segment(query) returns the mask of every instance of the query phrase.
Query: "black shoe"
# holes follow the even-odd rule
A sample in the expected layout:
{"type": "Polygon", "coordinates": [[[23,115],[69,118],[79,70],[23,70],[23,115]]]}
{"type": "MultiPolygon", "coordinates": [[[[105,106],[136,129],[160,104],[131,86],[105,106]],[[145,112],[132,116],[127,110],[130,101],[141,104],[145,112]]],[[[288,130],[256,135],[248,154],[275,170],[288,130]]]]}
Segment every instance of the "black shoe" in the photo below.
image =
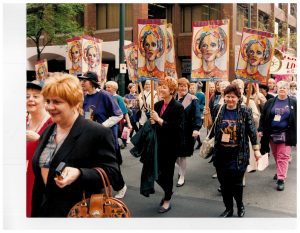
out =
{"type": "Polygon", "coordinates": [[[177,187],[181,187],[185,184],[185,180],[182,184],[177,183],[176,186],[177,187]]]}
{"type": "Polygon", "coordinates": [[[243,204],[243,202],[241,206],[237,208],[238,210],[237,209],[238,213],[238,217],[243,217],[245,214],[245,208],[243,204]]]}
{"type": "Polygon", "coordinates": [[[217,190],[219,190],[217,191],[221,193],[222,191],[221,187],[220,186],[217,190]]]}
{"type": "Polygon", "coordinates": [[[277,174],[275,174],[273,178],[273,180],[277,180],[277,174]]]}
{"type": "Polygon", "coordinates": [[[171,208],[171,204],[168,205],[170,206],[166,209],[162,206],[158,209],[158,213],[163,213],[168,212],[171,208]]]}
{"type": "Polygon", "coordinates": [[[227,209],[218,217],[232,217],[233,215],[233,209],[227,210],[227,209]]]}
{"type": "Polygon", "coordinates": [[[284,181],[282,180],[278,180],[277,183],[277,190],[279,191],[283,191],[284,189],[284,181]]]}

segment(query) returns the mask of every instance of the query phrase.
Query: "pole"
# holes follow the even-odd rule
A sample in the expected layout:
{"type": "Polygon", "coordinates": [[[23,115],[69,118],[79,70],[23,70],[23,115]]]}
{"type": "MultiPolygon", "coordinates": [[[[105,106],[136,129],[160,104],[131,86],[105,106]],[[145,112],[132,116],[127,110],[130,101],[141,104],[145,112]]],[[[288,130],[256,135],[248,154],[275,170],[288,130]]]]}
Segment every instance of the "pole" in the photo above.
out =
{"type": "Polygon", "coordinates": [[[252,91],[252,83],[251,82],[248,84],[247,93],[246,105],[248,108],[249,104],[250,98],[252,91]]]}
{"type": "Polygon", "coordinates": [[[123,47],[124,47],[125,29],[124,31],[125,25],[125,5],[126,4],[122,3],[120,5],[120,16],[119,21],[120,25],[119,36],[120,40],[119,41],[119,76],[118,80],[119,84],[119,94],[122,96],[126,95],[125,94],[125,74],[123,73],[121,73],[121,64],[124,64],[124,52],[123,47]]]}
{"type": "MultiPolygon", "coordinates": [[[[206,84],[205,89],[205,107],[209,107],[209,82],[208,80],[204,83],[206,84]]],[[[206,114],[204,117],[204,127],[207,128],[208,128],[208,117],[206,114]]]]}
{"type": "Polygon", "coordinates": [[[249,3],[248,12],[248,28],[251,28],[251,3],[249,3]]]}
{"type": "Polygon", "coordinates": [[[154,110],[154,80],[151,80],[151,111],[154,110]]]}

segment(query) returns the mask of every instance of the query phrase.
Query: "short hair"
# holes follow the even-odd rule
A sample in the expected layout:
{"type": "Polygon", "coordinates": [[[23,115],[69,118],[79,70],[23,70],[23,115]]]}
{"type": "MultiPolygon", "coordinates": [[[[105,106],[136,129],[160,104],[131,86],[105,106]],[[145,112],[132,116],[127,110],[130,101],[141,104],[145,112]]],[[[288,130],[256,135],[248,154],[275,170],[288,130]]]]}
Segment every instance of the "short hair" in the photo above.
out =
{"type": "Polygon", "coordinates": [[[224,91],[224,97],[226,94],[233,93],[240,99],[241,97],[241,93],[239,87],[235,84],[231,84],[227,86],[224,91]]]}
{"type": "Polygon", "coordinates": [[[181,78],[179,78],[177,82],[179,87],[179,85],[185,85],[189,88],[190,87],[190,83],[189,80],[183,77],[181,78]]]}
{"type": "Polygon", "coordinates": [[[129,90],[136,84],[132,83],[129,83],[128,86],[128,90],[129,90]]]}
{"type": "Polygon", "coordinates": [[[111,86],[115,89],[116,92],[118,89],[118,83],[114,81],[107,81],[105,84],[106,87],[108,85],[111,86]]]}
{"type": "Polygon", "coordinates": [[[84,97],[82,88],[79,79],[76,78],[72,75],[65,73],[56,73],[50,77],[46,80],[45,85],[42,90],[41,94],[43,95],[45,99],[50,96],[56,96],[63,99],[64,100],[72,107],[73,107],[77,106],[77,110],[81,115],[83,113],[82,109],[84,97]]]}
{"type": "Polygon", "coordinates": [[[170,92],[173,96],[174,95],[178,88],[178,85],[177,80],[169,76],[166,76],[165,78],[159,81],[159,85],[161,86],[164,85],[168,86],[169,90],[170,88],[170,92]]]}
{"type": "Polygon", "coordinates": [[[242,87],[243,90],[245,86],[244,84],[244,81],[240,79],[234,79],[231,83],[231,84],[235,84],[239,86],[240,84],[242,87]]]}
{"type": "Polygon", "coordinates": [[[276,85],[278,89],[281,87],[285,87],[288,91],[290,88],[289,83],[286,81],[282,80],[278,82],[277,83],[276,85]]]}

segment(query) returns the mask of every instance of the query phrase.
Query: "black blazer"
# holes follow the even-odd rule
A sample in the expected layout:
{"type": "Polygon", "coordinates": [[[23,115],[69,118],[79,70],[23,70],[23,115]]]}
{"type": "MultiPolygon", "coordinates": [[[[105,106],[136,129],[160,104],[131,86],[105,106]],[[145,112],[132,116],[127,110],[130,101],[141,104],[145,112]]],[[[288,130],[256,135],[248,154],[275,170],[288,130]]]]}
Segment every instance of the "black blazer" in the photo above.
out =
{"type": "Polygon", "coordinates": [[[48,142],[48,140],[54,129],[55,124],[50,125],[42,134],[37,148],[32,161],[33,168],[35,176],[32,199],[32,217],[66,217],[69,211],[73,205],[82,200],[84,190],[87,198],[93,193],[99,193],[101,188],[103,187],[101,179],[99,175],[95,170],[90,168],[97,167],[102,167],[107,173],[110,178],[117,175],[118,167],[116,159],[112,133],[110,128],[106,128],[99,124],[85,119],[80,115],[74,123],[68,135],[53,159],[50,166],[46,187],[43,181],[41,174],[41,170],[39,166],[39,159],[42,152],[48,142]],[[55,176],[55,169],[62,161],[71,167],[79,168],[81,172],[80,177],[73,183],[61,189],[56,185],[54,180],[55,176]]]}
{"type": "MultiPolygon", "coordinates": [[[[167,159],[171,156],[175,156],[176,157],[180,155],[181,141],[182,143],[181,137],[183,133],[183,123],[184,109],[181,103],[180,103],[173,98],[172,99],[161,117],[164,121],[162,127],[156,122],[158,149],[158,157],[163,157],[167,159]]],[[[154,106],[155,111],[160,115],[160,112],[165,101],[158,101],[154,106]]]]}

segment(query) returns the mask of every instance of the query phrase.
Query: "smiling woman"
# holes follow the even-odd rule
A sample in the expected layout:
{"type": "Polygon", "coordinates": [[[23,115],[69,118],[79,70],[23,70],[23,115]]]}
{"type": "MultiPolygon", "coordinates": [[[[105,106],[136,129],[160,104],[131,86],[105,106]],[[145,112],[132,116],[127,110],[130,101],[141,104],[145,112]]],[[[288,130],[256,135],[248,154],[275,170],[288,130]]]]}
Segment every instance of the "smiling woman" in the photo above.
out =
{"type": "Polygon", "coordinates": [[[101,179],[94,167],[102,167],[108,175],[110,180],[114,177],[119,170],[116,160],[112,134],[110,129],[103,126],[92,121],[84,119],[82,115],[83,93],[79,80],[71,75],[58,73],[48,79],[41,93],[44,97],[46,101],[46,108],[53,120],[54,124],[46,128],[40,139],[38,146],[32,160],[32,164],[35,177],[32,198],[32,217],[66,217],[71,207],[81,200],[83,191],[88,197],[93,193],[99,193],[100,189],[101,179]],[[62,161],[67,165],[62,172],[62,179],[58,179],[55,175],[55,170],[62,161]]]}

